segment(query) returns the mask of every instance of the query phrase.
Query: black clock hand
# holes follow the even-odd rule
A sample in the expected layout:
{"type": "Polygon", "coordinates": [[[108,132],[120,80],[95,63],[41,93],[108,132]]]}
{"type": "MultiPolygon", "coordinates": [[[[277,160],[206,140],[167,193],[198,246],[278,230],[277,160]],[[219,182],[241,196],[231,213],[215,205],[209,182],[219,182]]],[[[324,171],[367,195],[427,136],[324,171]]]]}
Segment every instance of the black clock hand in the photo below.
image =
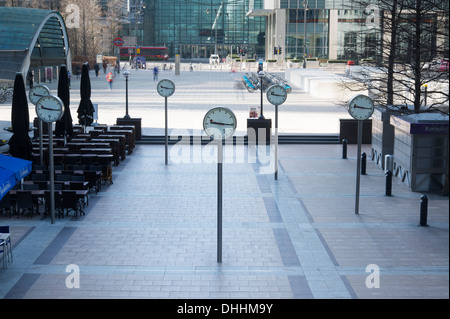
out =
{"type": "Polygon", "coordinates": [[[371,108],[362,107],[355,104],[354,106],[355,108],[364,109],[369,109],[371,108]]]}
{"type": "Polygon", "coordinates": [[[162,86],[160,87],[164,89],[169,89],[169,90],[173,88],[171,88],[162,86]]]}
{"type": "Polygon", "coordinates": [[[33,96],[42,97],[46,95],[41,95],[34,93],[33,92],[33,96]]]}
{"type": "Polygon", "coordinates": [[[222,123],[213,121],[214,120],[210,120],[210,124],[213,124],[227,126],[233,126],[233,124],[222,123]]]}
{"type": "Polygon", "coordinates": [[[285,95],[276,94],[272,92],[271,91],[271,95],[276,96],[284,97],[283,96],[285,95]]]}
{"type": "Polygon", "coordinates": [[[58,109],[49,108],[44,106],[41,106],[41,110],[42,109],[53,111],[58,111],[58,109]]]}

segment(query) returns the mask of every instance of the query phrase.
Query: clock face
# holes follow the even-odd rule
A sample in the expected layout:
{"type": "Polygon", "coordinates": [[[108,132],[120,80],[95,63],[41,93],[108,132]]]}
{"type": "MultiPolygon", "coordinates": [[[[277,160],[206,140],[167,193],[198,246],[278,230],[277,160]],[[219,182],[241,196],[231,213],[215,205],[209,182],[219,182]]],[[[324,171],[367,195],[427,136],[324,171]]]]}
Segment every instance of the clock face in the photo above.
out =
{"type": "Polygon", "coordinates": [[[278,85],[273,85],[275,86],[270,87],[268,91],[267,92],[267,98],[270,103],[274,105],[279,105],[283,104],[286,100],[287,96],[287,92],[282,86],[278,85]]]}
{"type": "Polygon", "coordinates": [[[175,91],[175,84],[171,81],[167,79],[162,79],[157,85],[157,91],[160,95],[164,97],[168,97],[172,95],[175,91]]]}
{"type": "Polygon", "coordinates": [[[42,97],[37,103],[36,106],[36,113],[39,118],[43,121],[47,123],[51,123],[60,120],[64,112],[64,105],[60,98],[52,95],[42,97]]]}
{"type": "Polygon", "coordinates": [[[369,118],[373,114],[374,110],[374,104],[372,99],[365,95],[357,95],[351,99],[348,104],[348,111],[349,113],[354,119],[359,120],[364,120],[369,118]]]}
{"type": "Polygon", "coordinates": [[[234,114],[230,109],[223,107],[215,107],[207,112],[204,118],[203,122],[203,126],[206,134],[214,139],[218,138],[225,139],[232,136],[236,129],[237,123],[236,118],[234,114]]]}
{"type": "Polygon", "coordinates": [[[48,87],[44,85],[36,85],[31,88],[29,92],[29,99],[32,104],[36,105],[40,98],[41,98],[44,96],[50,95],[50,91],[48,87]]]}

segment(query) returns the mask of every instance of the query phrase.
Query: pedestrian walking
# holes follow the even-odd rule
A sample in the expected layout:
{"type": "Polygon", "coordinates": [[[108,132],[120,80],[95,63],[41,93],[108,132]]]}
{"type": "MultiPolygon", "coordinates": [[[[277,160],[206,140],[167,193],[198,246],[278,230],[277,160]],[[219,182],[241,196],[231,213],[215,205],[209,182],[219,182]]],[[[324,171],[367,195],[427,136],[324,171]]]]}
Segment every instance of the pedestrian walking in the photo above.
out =
{"type": "Polygon", "coordinates": [[[153,69],[154,80],[158,80],[158,75],[159,71],[157,66],[156,65],[153,69]]]}
{"type": "Polygon", "coordinates": [[[95,73],[96,77],[98,77],[100,68],[97,62],[94,66],[95,73]]]}
{"type": "Polygon", "coordinates": [[[71,87],[71,73],[68,69],[68,78],[69,90],[71,87]]]}
{"type": "Polygon", "coordinates": [[[109,84],[110,90],[112,90],[112,86],[114,78],[114,76],[112,72],[109,72],[106,77],[107,81],[109,84]]]}
{"type": "Polygon", "coordinates": [[[34,71],[33,70],[29,70],[27,76],[27,78],[29,85],[30,90],[33,86],[34,75],[34,71]]]}

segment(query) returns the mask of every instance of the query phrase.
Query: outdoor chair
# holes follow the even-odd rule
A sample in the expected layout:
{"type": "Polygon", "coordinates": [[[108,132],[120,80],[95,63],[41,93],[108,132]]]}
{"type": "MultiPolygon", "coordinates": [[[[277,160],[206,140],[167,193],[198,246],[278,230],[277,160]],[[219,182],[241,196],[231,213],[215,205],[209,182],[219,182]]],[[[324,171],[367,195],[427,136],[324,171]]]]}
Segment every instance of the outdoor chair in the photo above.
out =
{"type": "Polygon", "coordinates": [[[55,176],[55,180],[58,181],[70,181],[70,177],[71,179],[70,175],[60,174],[56,174],[55,176]]]}
{"type": "Polygon", "coordinates": [[[89,184],[89,190],[95,190],[96,194],[100,191],[100,181],[97,177],[97,175],[95,171],[84,171],[84,175],[85,179],[89,184]]]}
{"type": "Polygon", "coordinates": [[[76,181],[83,182],[85,181],[85,177],[82,175],[72,175],[71,177],[71,181],[76,181]]]}
{"type": "Polygon", "coordinates": [[[9,212],[11,218],[13,211],[14,213],[14,207],[13,203],[12,205],[11,196],[9,192],[1,199],[0,204],[0,210],[2,213],[3,214],[5,212],[9,212]]]}
{"type": "Polygon", "coordinates": [[[70,211],[74,211],[74,215],[76,219],[78,214],[79,213],[84,215],[84,211],[82,210],[81,205],[78,200],[77,198],[76,191],[63,191],[62,194],[62,206],[63,212],[65,209],[66,215],[68,215],[70,211]]]}
{"type": "Polygon", "coordinates": [[[31,180],[34,181],[46,181],[47,179],[46,175],[44,174],[34,174],[31,176],[31,180]]]}
{"type": "MultiPolygon", "coordinates": [[[[55,213],[58,212],[58,214],[59,218],[63,217],[62,204],[62,199],[61,195],[59,191],[55,191],[55,197],[54,195],[55,201],[55,213]]],[[[46,216],[51,214],[51,204],[50,191],[46,191],[44,192],[45,206],[45,211],[44,215],[46,216]]]]}
{"type": "MultiPolygon", "coordinates": [[[[8,251],[11,263],[13,260],[12,247],[11,241],[11,237],[9,237],[4,243],[8,251]]],[[[10,226],[0,226],[0,233],[10,233],[10,226]]],[[[4,259],[4,256],[3,257],[4,259]]]]}
{"type": "Polygon", "coordinates": [[[6,255],[7,249],[7,245],[5,241],[1,240],[0,241],[0,252],[2,255],[3,265],[3,269],[6,269],[7,267],[6,260],[7,256],[6,255]]]}
{"type": "Polygon", "coordinates": [[[24,214],[25,211],[28,211],[28,215],[31,217],[33,216],[33,212],[35,209],[35,204],[32,197],[32,192],[29,190],[17,190],[16,193],[16,204],[18,217],[19,219],[20,214],[24,214]]]}

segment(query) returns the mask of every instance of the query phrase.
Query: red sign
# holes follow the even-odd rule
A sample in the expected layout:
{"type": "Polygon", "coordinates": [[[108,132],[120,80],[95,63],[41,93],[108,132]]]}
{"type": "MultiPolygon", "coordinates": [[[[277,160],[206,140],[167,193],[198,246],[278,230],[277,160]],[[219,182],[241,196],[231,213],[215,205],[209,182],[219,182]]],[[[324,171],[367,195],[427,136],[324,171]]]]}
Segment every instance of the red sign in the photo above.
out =
{"type": "Polygon", "coordinates": [[[119,38],[114,39],[113,44],[114,42],[114,45],[119,47],[123,45],[124,43],[124,42],[121,38],[117,37],[119,38]]]}

